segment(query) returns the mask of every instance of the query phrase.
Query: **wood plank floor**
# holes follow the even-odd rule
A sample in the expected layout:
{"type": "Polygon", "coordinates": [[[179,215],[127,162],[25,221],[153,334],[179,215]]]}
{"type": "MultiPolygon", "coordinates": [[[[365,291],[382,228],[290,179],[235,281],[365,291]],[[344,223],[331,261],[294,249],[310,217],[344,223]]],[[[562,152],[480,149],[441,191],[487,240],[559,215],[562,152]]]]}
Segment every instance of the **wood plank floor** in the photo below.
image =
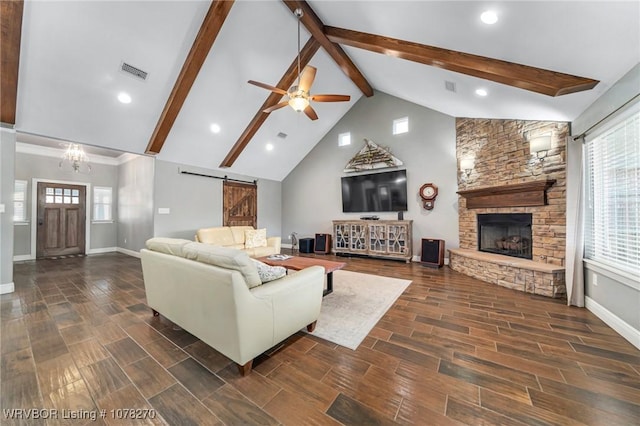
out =
{"type": "Polygon", "coordinates": [[[446,267],[438,270],[386,260],[323,257],[347,262],[346,270],[410,279],[412,283],[355,352],[300,332],[286,341],[283,346],[257,359],[252,374],[241,378],[233,362],[160,316],[154,318],[147,307],[139,259],[115,253],[76,258],[23,262],[15,264],[15,293],[0,296],[1,342],[0,398],[3,424],[131,424],[112,418],[120,409],[155,410],[156,418],[135,422],[153,424],[300,425],[304,424],[335,425],[393,424],[624,425],[640,424],[640,352],[587,310],[567,306],[561,301],[529,295],[495,286],[461,275],[446,267]],[[105,419],[7,420],[7,409],[105,410],[105,419]]]}

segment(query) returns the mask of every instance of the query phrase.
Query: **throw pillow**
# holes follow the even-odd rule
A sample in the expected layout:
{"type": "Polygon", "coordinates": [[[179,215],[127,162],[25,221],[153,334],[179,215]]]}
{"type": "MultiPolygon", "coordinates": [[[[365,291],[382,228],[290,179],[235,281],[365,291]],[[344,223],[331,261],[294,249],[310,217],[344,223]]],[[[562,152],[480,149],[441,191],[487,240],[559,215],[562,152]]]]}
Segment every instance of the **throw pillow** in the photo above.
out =
{"type": "Polygon", "coordinates": [[[254,259],[252,259],[255,264],[257,268],[258,274],[263,284],[277,279],[281,278],[286,275],[286,269],[281,266],[270,266],[264,263],[254,259]]]}
{"type": "Polygon", "coordinates": [[[255,230],[245,230],[245,248],[267,247],[266,228],[255,230]]]}

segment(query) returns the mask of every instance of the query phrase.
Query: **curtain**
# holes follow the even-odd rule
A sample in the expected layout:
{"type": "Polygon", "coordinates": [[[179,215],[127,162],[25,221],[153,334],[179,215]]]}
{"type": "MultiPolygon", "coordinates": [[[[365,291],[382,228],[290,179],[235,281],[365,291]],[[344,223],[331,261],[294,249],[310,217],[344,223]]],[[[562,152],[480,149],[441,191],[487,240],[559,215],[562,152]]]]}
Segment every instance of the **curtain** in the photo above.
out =
{"type": "Polygon", "coordinates": [[[567,304],[581,307],[585,307],[583,254],[584,250],[583,202],[584,186],[583,160],[584,138],[580,138],[574,141],[572,137],[568,137],[567,143],[566,190],[566,254],[565,275],[567,295],[567,304]]]}

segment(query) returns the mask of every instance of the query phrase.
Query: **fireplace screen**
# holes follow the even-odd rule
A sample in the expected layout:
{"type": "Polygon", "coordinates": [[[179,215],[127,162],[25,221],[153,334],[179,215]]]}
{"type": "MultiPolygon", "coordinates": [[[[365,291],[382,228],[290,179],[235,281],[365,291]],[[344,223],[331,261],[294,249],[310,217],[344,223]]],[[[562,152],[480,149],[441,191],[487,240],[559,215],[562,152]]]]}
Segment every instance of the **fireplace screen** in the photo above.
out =
{"type": "Polygon", "coordinates": [[[477,214],[478,228],[478,249],[481,251],[506,255],[521,258],[532,259],[532,214],[528,213],[514,213],[510,214],[477,214]]]}

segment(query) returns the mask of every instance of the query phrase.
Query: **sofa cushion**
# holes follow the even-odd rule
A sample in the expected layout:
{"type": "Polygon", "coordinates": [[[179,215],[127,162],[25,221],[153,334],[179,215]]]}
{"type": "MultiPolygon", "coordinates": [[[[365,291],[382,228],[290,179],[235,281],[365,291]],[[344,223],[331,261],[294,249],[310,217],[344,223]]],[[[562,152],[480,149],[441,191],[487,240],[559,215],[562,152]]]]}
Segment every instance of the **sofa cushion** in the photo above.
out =
{"type": "Polygon", "coordinates": [[[267,246],[266,229],[262,228],[257,230],[245,230],[245,248],[265,247],[267,246]]]}
{"type": "Polygon", "coordinates": [[[146,245],[147,249],[154,251],[177,256],[184,257],[183,250],[184,246],[192,242],[185,239],[167,238],[159,237],[155,237],[150,239],[146,241],[146,245]]]}
{"type": "Polygon", "coordinates": [[[235,244],[233,233],[229,227],[213,227],[211,228],[207,228],[199,229],[196,234],[198,238],[199,242],[221,246],[229,246],[235,244]]]}
{"type": "Polygon", "coordinates": [[[230,229],[232,233],[235,244],[245,244],[245,231],[249,230],[253,230],[255,229],[251,226],[231,226],[230,229]]]}
{"type": "Polygon", "coordinates": [[[248,253],[250,257],[255,258],[266,256],[274,254],[277,254],[275,248],[270,246],[265,246],[267,247],[260,247],[245,249],[244,251],[248,253]]]}
{"type": "Polygon", "coordinates": [[[239,250],[202,243],[196,242],[191,242],[183,247],[183,253],[185,258],[225,268],[239,271],[243,276],[249,289],[262,284],[255,265],[247,253],[239,250]]]}
{"type": "Polygon", "coordinates": [[[281,266],[270,266],[264,263],[254,259],[252,259],[257,268],[257,271],[262,283],[266,283],[283,277],[286,275],[286,269],[281,266]]]}

